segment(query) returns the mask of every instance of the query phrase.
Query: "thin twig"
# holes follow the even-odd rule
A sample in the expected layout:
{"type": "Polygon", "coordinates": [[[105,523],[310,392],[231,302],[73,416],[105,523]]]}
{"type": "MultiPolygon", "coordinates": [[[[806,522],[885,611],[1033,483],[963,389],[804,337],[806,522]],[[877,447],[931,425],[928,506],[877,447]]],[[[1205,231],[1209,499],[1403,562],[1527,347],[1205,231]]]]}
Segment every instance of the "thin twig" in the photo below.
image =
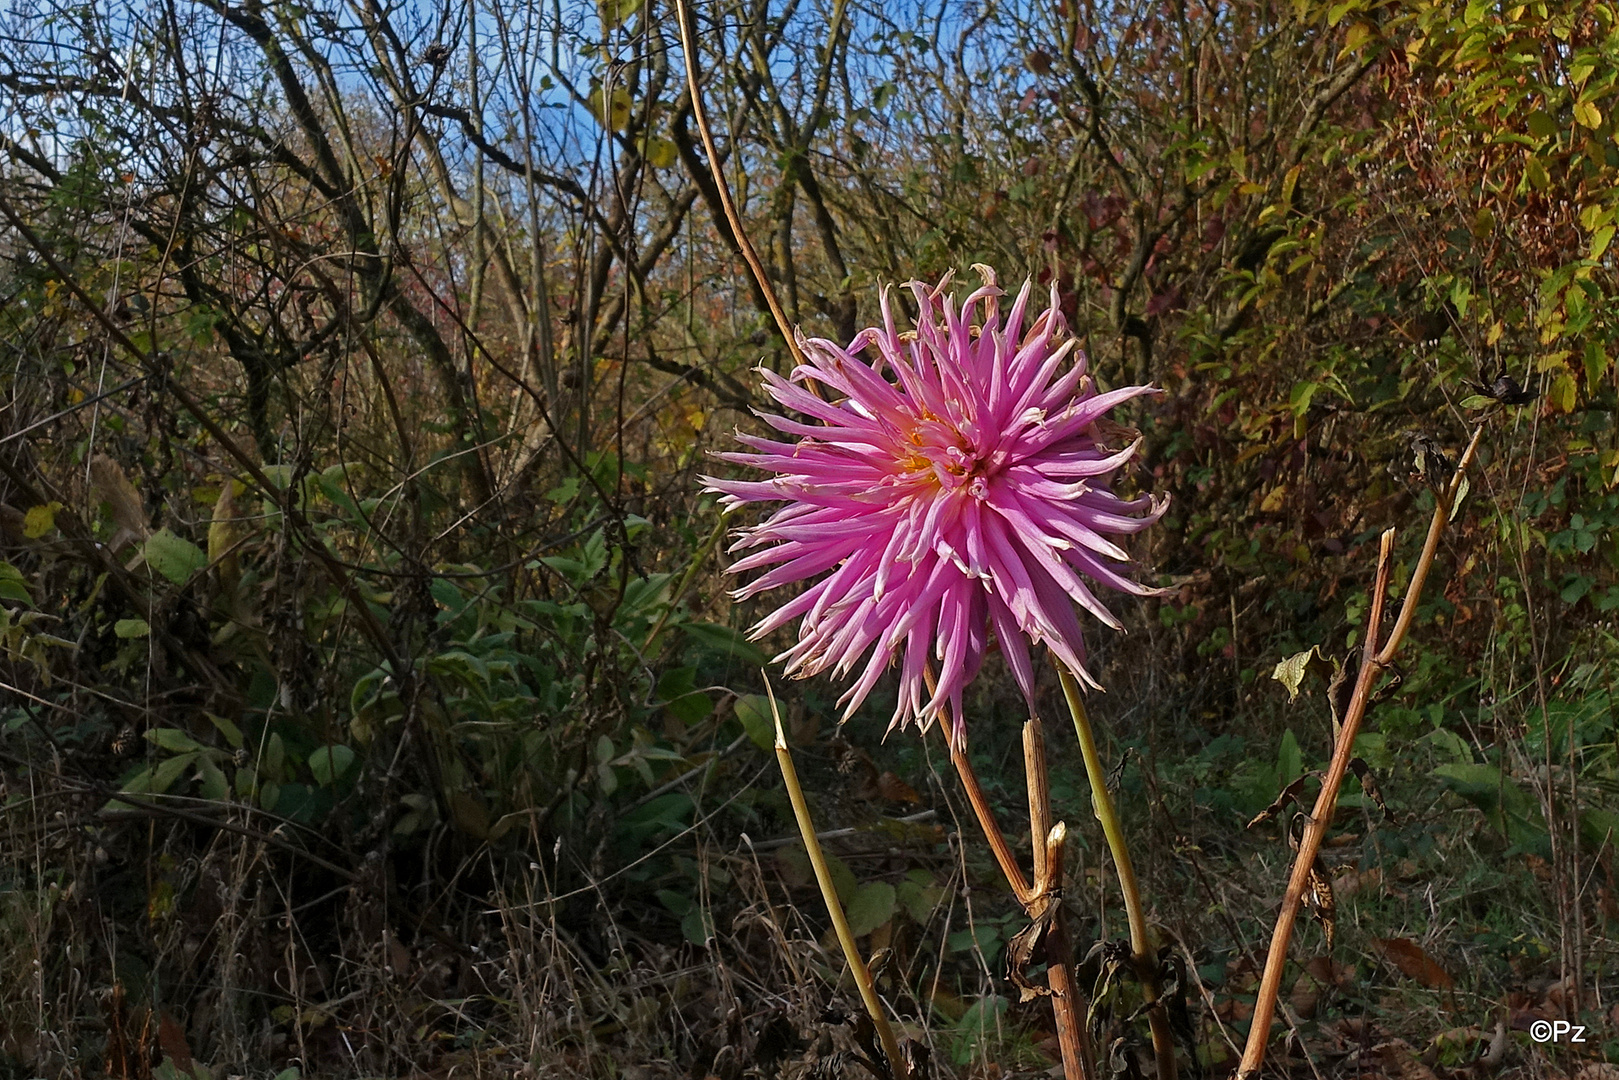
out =
{"type": "Polygon", "coordinates": [[[1239,1080],[1256,1077],[1264,1060],[1294,925],[1308,886],[1311,871],[1336,808],[1339,791],[1353,753],[1353,744],[1370,703],[1375,684],[1392,660],[1409,629],[1440,540],[1482,435],[1482,426],[1475,431],[1442,498],[1438,499],[1422,553],[1407,589],[1399,616],[1386,642],[1378,649],[1378,638],[1389,577],[1395,531],[1391,528],[1383,534],[1360,668],[1321,790],[1304,830],[1272,937],[1244,1052],[1237,1074],[1239,1080]]]}
{"type": "Polygon", "coordinates": [[[674,0],[693,117],[707,155],[709,170],[714,181],[729,225],[750,272],[761,292],[797,366],[807,366],[808,362],[798,343],[795,329],[790,323],[755,249],[748,237],[719,164],[720,159],[708,122],[698,81],[696,44],[689,10],[684,0],[674,0]]]}

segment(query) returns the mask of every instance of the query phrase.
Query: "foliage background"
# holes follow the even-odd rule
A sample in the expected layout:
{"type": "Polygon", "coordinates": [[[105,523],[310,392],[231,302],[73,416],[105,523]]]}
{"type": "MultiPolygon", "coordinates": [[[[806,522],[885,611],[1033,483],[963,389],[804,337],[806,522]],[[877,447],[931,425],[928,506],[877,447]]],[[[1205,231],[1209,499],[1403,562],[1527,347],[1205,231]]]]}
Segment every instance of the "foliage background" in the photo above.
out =
{"type": "MultiPolygon", "coordinates": [[[[781,642],[744,639],[757,611],[728,601],[722,523],[696,477],[764,403],[748,368],[788,358],[742,268],[693,129],[673,13],[654,0],[552,5],[17,0],[0,20],[0,290],[0,959],[0,1068],[19,1076],[304,1075],[839,1075],[852,1044],[835,1010],[852,1008],[761,734],[760,669],[781,642]]],[[[1136,484],[1172,493],[1175,509],[1136,552],[1172,594],[1125,608],[1129,637],[1095,644],[1102,722],[1160,933],[1185,962],[1200,1063],[1230,1069],[1288,859],[1285,833],[1240,827],[1330,747],[1319,687],[1292,705],[1271,667],[1312,644],[1341,655],[1361,633],[1379,532],[1400,527],[1400,590],[1433,498],[1412,448],[1456,452],[1479,424],[1483,447],[1402,674],[1359,744],[1398,816],[1390,823],[1347,796],[1332,850],[1339,940],[1305,929],[1271,1066],[1286,1073],[1603,1075],[1616,1057],[1613,842],[1619,750],[1612,703],[1619,562],[1614,318],[1616,18],[1602,3],[869,4],[719,0],[695,13],[725,171],[793,321],[840,340],[875,318],[878,286],[986,264],[1057,290],[1105,385],[1151,380],[1168,392],[1131,416],[1147,437],[1136,484]],[[1586,1046],[1536,1046],[1523,1031],[1542,1015],[1587,1024],[1586,1046]],[[1529,400],[1503,404],[1504,373],[1529,400]]],[[[792,731],[867,945],[894,949],[883,988],[943,1074],[995,1076],[1050,1064],[1049,1014],[1011,1003],[999,957],[1017,926],[931,737],[882,739],[883,702],[836,730],[833,685],[813,680],[787,693],[792,731]]],[[[1082,848],[1068,890],[1083,946],[1124,932],[1072,748],[1056,747],[1055,798],[1082,848]]],[[[973,750],[1015,816],[1018,696],[992,663],[974,691],[973,750]]],[[[1142,1037],[1111,999],[1097,1021],[1128,1059],[1142,1037]]]]}

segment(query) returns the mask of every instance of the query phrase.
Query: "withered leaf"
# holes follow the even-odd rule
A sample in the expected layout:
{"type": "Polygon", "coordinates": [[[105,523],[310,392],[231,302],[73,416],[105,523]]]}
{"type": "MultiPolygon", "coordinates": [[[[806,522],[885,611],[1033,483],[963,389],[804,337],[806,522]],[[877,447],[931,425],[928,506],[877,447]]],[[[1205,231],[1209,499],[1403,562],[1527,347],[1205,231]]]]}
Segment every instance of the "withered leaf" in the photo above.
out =
{"type": "Polygon", "coordinates": [[[1252,819],[1246,827],[1250,829],[1275,819],[1285,807],[1298,801],[1304,783],[1319,774],[1313,771],[1301,775],[1286,786],[1272,803],[1252,819]]]}
{"type": "Polygon", "coordinates": [[[921,804],[922,800],[914,788],[891,771],[884,771],[877,779],[876,786],[879,797],[886,801],[899,802],[915,805],[921,804]]]}
{"type": "Polygon", "coordinates": [[[1099,1016],[1111,1016],[1113,992],[1120,970],[1128,970],[1131,959],[1130,945],[1127,941],[1099,941],[1094,944],[1081,967],[1089,967],[1093,962],[1097,965],[1086,1023],[1094,1026],[1099,1016]]]}
{"type": "Polygon", "coordinates": [[[1348,767],[1359,778],[1364,793],[1373,800],[1382,813],[1386,822],[1393,824],[1397,818],[1387,805],[1376,783],[1375,775],[1364,758],[1356,757],[1349,760],[1348,767]]]}
{"type": "Polygon", "coordinates": [[[1047,894],[1036,902],[1042,905],[1034,914],[1031,923],[1015,935],[1008,944],[1006,967],[1007,978],[1019,990],[1019,1004],[1026,1003],[1037,997],[1049,995],[1051,989],[1031,982],[1026,973],[1036,950],[1055,917],[1060,902],[1047,894]]]}
{"type": "Polygon", "coordinates": [[[1282,683],[1288,690],[1290,703],[1297,700],[1303,680],[1307,674],[1314,672],[1331,681],[1342,668],[1342,662],[1335,658],[1328,658],[1317,644],[1307,651],[1296,654],[1277,663],[1272,673],[1272,678],[1282,683]]]}
{"type": "Polygon", "coordinates": [[[1312,914],[1323,926],[1326,950],[1329,954],[1334,947],[1335,935],[1336,901],[1331,881],[1320,858],[1316,857],[1312,864],[1307,882],[1306,905],[1312,914]]]}
{"type": "Polygon", "coordinates": [[[1376,938],[1373,942],[1385,959],[1404,974],[1431,989],[1451,989],[1454,985],[1454,979],[1416,942],[1402,938],[1376,938]]]}

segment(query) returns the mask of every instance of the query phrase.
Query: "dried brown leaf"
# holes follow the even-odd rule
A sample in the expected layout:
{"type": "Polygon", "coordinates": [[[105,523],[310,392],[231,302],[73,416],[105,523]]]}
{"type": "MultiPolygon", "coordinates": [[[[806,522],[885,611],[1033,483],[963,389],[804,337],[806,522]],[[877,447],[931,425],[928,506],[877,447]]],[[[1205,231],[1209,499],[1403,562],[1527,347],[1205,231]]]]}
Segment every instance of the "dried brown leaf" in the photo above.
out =
{"type": "Polygon", "coordinates": [[[1431,989],[1451,989],[1454,985],[1454,978],[1416,942],[1402,938],[1376,938],[1373,942],[1385,959],[1404,974],[1431,989]]]}

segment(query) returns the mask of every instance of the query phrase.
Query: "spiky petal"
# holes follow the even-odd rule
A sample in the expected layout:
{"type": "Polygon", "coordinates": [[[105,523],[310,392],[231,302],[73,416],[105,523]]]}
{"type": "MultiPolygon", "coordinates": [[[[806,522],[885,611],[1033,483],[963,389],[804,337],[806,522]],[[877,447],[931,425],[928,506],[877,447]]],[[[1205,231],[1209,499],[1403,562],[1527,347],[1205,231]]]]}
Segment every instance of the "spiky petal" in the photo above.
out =
{"type": "Polygon", "coordinates": [[[861,331],[847,349],[820,338],[801,342],[808,362],[787,379],[763,370],[767,390],[780,405],[814,422],[763,416],[791,442],[738,435],[755,453],[720,454],[722,459],[776,474],[764,481],[703,478],[729,504],[784,501],[769,519],[743,533],[732,572],[765,571],[735,594],[739,598],[814,580],[753,628],[757,639],[798,618],[798,642],[778,658],[796,676],[857,674],[839,702],[852,715],[892,662],[900,665],[899,703],[892,724],[930,724],[946,706],[960,740],[963,690],[979,671],[992,631],[1032,709],[1034,676],[1030,645],[1043,645],[1090,685],[1077,606],[1114,629],[1121,625],[1092,591],[1093,584],[1142,596],[1155,592],[1122,573],[1128,556],[1110,537],[1142,531],[1164,514],[1168,500],[1116,497],[1107,481],[1139,446],[1106,447],[1100,423],[1112,408],[1153,388],[1129,387],[1099,394],[1059,310],[1055,289],[1048,308],[1024,328],[1032,290],[1027,281],[1003,321],[993,272],[978,266],[985,283],[957,309],[941,284],[909,283],[919,310],[914,332],[899,332],[886,289],[881,298],[883,326],[861,331]]]}

